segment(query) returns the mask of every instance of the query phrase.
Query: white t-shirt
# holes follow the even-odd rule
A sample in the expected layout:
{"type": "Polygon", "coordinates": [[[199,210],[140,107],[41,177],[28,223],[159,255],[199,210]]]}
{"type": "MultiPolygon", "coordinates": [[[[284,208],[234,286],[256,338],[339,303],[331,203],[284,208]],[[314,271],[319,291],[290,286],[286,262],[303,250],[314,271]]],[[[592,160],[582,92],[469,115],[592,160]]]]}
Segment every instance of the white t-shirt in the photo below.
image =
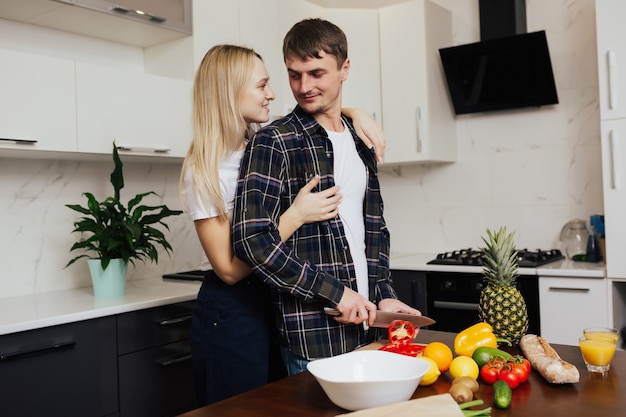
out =
{"type": "MultiPolygon", "coordinates": [[[[230,219],[234,206],[234,201],[239,173],[240,164],[245,151],[235,151],[220,162],[219,169],[219,175],[220,187],[225,209],[230,219]]],[[[185,172],[184,178],[183,197],[185,201],[189,216],[192,221],[216,217],[220,214],[217,208],[213,201],[203,201],[198,199],[193,186],[192,168],[190,165],[185,172]]],[[[203,257],[200,269],[205,270],[210,269],[210,264],[206,255],[203,251],[203,257]]]]}
{"type": "Polygon", "coordinates": [[[351,256],[354,262],[358,292],[367,299],[369,299],[369,289],[367,263],[365,251],[365,225],[363,207],[367,182],[367,176],[365,167],[357,152],[355,143],[348,128],[344,127],[344,132],[338,132],[326,131],[333,147],[334,161],[333,171],[336,184],[340,186],[340,191],[343,195],[339,208],[339,215],[342,221],[348,242],[351,256]]]}

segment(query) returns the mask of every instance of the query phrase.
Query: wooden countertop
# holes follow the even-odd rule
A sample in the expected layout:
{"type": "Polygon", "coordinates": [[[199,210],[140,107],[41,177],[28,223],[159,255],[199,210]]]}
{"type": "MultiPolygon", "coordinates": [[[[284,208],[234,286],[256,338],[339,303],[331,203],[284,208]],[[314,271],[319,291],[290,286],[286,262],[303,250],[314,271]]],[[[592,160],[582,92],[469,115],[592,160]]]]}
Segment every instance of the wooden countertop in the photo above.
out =
{"type": "MultiPolygon", "coordinates": [[[[512,406],[506,410],[493,409],[491,417],[506,416],[540,416],[561,417],[592,416],[615,417],[624,415],[626,408],[626,352],[618,350],[613,360],[611,369],[605,379],[598,375],[587,372],[578,346],[552,345],[563,359],[577,366],[581,374],[580,382],[574,384],[556,385],[547,383],[534,369],[528,381],[513,391],[512,406]]],[[[348,412],[333,405],[313,376],[307,371],[217,403],[185,413],[180,417],[268,417],[332,417],[348,412]]],[[[447,392],[450,386],[450,376],[446,373],[433,385],[426,387],[418,387],[414,394],[413,399],[447,392]]],[[[451,333],[423,330],[416,337],[416,342],[421,343],[440,341],[452,346],[455,334],[451,333]]],[[[484,399],[486,405],[478,407],[493,406],[492,387],[481,383],[480,391],[474,397],[484,399]]]]}

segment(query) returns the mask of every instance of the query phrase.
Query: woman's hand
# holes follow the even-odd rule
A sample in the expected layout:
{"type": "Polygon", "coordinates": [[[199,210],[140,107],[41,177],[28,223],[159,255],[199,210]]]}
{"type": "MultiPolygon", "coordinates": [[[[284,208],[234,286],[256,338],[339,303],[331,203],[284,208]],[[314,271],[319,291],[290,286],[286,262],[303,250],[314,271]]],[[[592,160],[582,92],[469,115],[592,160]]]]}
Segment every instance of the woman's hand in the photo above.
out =
{"type": "Polygon", "coordinates": [[[369,113],[364,110],[356,108],[345,108],[341,110],[353,120],[354,127],[356,132],[359,137],[368,148],[374,148],[376,155],[377,162],[382,162],[386,143],[386,138],[380,125],[371,117],[369,113]]]}
{"type": "Polygon", "coordinates": [[[337,185],[322,191],[316,192],[311,191],[319,184],[320,176],[316,175],[299,191],[291,207],[294,211],[295,218],[302,224],[324,221],[328,220],[337,216],[339,209],[339,205],[342,199],[342,195],[339,191],[339,186],[337,185]]]}
{"type": "Polygon", "coordinates": [[[292,205],[280,216],[278,227],[281,239],[284,242],[300,227],[304,224],[328,220],[337,216],[342,196],[339,192],[339,186],[336,185],[323,191],[316,192],[312,192],[313,188],[317,186],[321,178],[316,175],[299,191],[292,205]]]}

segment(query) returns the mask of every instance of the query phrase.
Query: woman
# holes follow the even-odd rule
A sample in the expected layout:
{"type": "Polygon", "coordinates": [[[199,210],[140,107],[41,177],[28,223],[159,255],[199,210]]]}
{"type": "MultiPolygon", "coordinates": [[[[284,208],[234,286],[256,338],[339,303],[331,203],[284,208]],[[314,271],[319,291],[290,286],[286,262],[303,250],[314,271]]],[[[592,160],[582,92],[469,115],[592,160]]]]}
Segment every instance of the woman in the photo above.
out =
{"type": "MultiPolygon", "coordinates": [[[[206,258],[201,267],[206,273],[198,297],[192,321],[192,352],[195,382],[199,405],[209,404],[267,383],[269,379],[271,335],[273,327],[269,288],[253,276],[250,268],[233,255],[230,223],[240,163],[248,139],[259,124],[269,120],[269,104],[275,97],[269,85],[269,76],[260,56],[250,49],[231,45],[218,45],[209,50],[200,65],[195,77],[193,91],[193,121],[194,137],[182,167],[181,178],[181,195],[183,206],[193,221],[206,258]]],[[[315,193],[310,192],[320,180],[314,177],[300,192],[294,203],[280,218],[278,227],[281,238],[285,240],[304,223],[327,220],[337,215],[341,195],[337,186],[315,193]]],[[[379,144],[384,145],[382,131],[365,112],[346,109],[348,115],[355,116],[368,127],[379,144]]]]}

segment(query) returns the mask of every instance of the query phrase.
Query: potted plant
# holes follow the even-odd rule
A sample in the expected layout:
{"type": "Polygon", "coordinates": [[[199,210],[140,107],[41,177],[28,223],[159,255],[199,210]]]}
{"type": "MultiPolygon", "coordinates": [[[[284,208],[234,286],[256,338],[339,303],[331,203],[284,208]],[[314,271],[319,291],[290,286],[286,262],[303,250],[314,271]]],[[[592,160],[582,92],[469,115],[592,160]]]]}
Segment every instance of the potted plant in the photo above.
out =
{"type": "Polygon", "coordinates": [[[73,244],[69,251],[82,250],[88,252],[79,255],[70,260],[66,267],[83,258],[87,257],[94,286],[95,296],[109,297],[123,295],[128,261],[134,265],[136,260],[158,262],[158,247],[162,247],[169,254],[172,248],[162,231],[154,227],[159,224],[169,230],[167,224],[163,221],[166,217],[180,215],[182,211],[169,209],[166,205],[148,206],[140,204],[147,195],[158,195],[154,192],[140,193],[130,200],[126,207],[120,200],[120,191],[124,186],[123,165],[113,141],[113,159],[115,167],[109,178],[114,190],[114,196],[98,201],[93,194],[86,192],[87,206],[69,204],[65,206],[84,215],[74,223],[73,233],[80,233],[83,238],[73,244]]]}

